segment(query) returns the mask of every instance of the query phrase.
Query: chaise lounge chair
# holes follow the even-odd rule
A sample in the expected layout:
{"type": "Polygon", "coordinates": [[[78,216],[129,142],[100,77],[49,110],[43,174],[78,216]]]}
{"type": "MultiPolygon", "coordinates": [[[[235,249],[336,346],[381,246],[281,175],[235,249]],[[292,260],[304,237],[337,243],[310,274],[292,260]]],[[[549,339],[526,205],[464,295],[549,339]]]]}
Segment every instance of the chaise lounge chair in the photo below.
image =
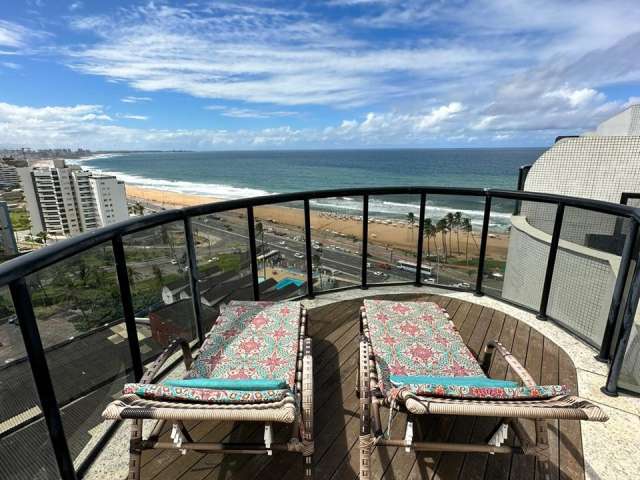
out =
{"type": "Polygon", "coordinates": [[[360,397],[361,415],[360,448],[360,479],[369,479],[370,457],[373,447],[381,445],[403,447],[407,450],[422,451],[499,453],[518,453],[536,456],[547,469],[548,462],[547,419],[606,421],[607,417],[598,407],[583,399],[570,395],[565,386],[554,385],[538,386],[527,371],[499,342],[488,341],[481,364],[473,356],[443,309],[435,303],[365,300],[361,313],[360,365],[357,389],[360,397]],[[413,441],[413,425],[415,416],[426,414],[498,417],[498,421],[495,429],[484,444],[469,444],[413,441]],[[389,439],[381,427],[380,406],[391,408],[390,417],[396,408],[408,414],[404,439],[389,439]],[[499,353],[523,384],[489,378],[488,373],[494,351],[499,353]],[[520,419],[533,419],[535,423],[535,440],[530,438],[520,419]],[[503,445],[510,425],[519,441],[519,446],[503,445]]]}
{"type": "Polygon", "coordinates": [[[305,337],[306,311],[298,302],[271,303],[267,302],[232,302],[220,309],[220,315],[203,343],[196,359],[192,362],[191,349],[185,340],[173,341],[148,369],[139,383],[125,385],[122,397],[108,405],[103,414],[104,419],[131,419],[129,479],[139,479],[141,454],[145,449],[168,449],[179,450],[184,454],[189,450],[210,453],[272,454],[273,450],[302,453],[305,479],[312,479],[313,429],[313,392],[311,338],[305,337]],[[210,443],[193,441],[185,426],[184,421],[208,421],[265,422],[264,443],[210,443]],[[151,383],[169,357],[181,347],[187,372],[183,379],[151,383]],[[273,441],[272,421],[291,424],[291,437],[287,442],[279,443],[273,441]],[[157,420],[147,440],[142,438],[143,420],[157,420]],[[171,441],[161,441],[160,435],[167,420],[172,423],[171,441]]]}

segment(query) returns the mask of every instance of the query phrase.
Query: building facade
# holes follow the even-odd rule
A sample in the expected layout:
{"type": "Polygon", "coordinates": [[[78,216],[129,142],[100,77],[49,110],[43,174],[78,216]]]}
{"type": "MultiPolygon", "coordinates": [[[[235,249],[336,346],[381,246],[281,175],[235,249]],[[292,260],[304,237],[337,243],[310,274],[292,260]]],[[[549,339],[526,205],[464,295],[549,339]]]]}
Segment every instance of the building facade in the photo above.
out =
{"type": "Polygon", "coordinates": [[[4,161],[0,161],[0,189],[4,190],[9,189],[15,187],[19,185],[19,178],[17,170],[15,166],[9,164],[4,161]]]}
{"type": "Polygon", "coordinates": [[[0,202],[0,256],[5,258],[14,256],[18,254],[18,250],[8,207],[6,202],[0,202]]]}
{"type": "MultiPolygon", "coordinates": [[[[615,216],[567,206],[564,211],[559,245],[546,314],[555,319],[564,319],[565,326],[592,344],[599,345],[603,336],[613,291],[618,274],[622,249],[630,221],[615,216]]],[[[619,203],[629,197],[628,203],[632,204],[634,197],[640,197],[640,104],[631,107],[600,125],[596,132],[560,139],[531,166],[524,185],[526,191],[558,194],[619,203]]],[[[521,202],[518,215],[512,216],[509,245],[502,295],[507,299],[532,308],[538,308],[545,277],[546,265],[555,220],[556,206],[521,202]]],[[[640,384],[640,372],[633,365],[640,365],[640,326],[636,320],[636,331],[632,336],[632,346],[627,350],[626,373],[629,384],[640,384]]],[[[624,373],[620,380],[624,383],[624,373]]]]}
{"type": "Polygon", "coordinates": [[[40,162],[18,170],[32,224],[31,234],[37,234],[44,231],[51,235],[66,237],[75,235],[85,231],[115,223],[128,218],[128,214],[124,183],[118,181],[114,176],[99,175],[83,170],[78,165],[67,165],[64,160],[55,160],[40,162]]]}

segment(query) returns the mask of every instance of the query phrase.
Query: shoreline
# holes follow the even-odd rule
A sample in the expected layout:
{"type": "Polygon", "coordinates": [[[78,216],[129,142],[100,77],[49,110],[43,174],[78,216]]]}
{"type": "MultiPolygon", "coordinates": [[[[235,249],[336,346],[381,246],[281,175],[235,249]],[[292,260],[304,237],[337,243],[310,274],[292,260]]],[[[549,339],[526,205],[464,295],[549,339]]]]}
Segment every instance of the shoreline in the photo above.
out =
{"type": "MultiPolygon", "coordinates": [[[[323,210],[310,209],[311,229],[317,232],[314,236],[319,239],[332,240],[339,242],[362,240],[362,220],[355,214],[330,213],[323,210]]],[[[417,222],[411,226],[404,220],[393,219],[388,224],[376,220],[384,217],[371,215],[368,227],[369,236],[368,243],[384,248],[412,252],[416,248],[418,228],[417,222]]],[[[138,201],[166,208],[178,208],[225,201],[225,199],[217,197],[174,192],[126,184],[127,199],[134,202],[138,201]]],[[[255,206],[255,219],[299,231],[304,231],[304,214],[302,209],[283,205],[255,206]]],[[[504,233],[497,233],[487,239],[487,258],[506,259],[509,235],[504,233]]],[[[457,235],[453,232],[444,239],[447,244],[450,240],[454,258],[465,258],[466,238],[464,232],[459,232],[462,254],[457,253],[457,235]]],[[[480,237],[480,230],[474,228],[469,241],[469,257],[477,256],[480,237]]],[[[438,234],[430,239],[432,254],[435,250],[434,241],[442,249],[442,234],[438,234]]],[[[427,247],[427,242],[425,237],[425,250],[427,247]]]]}

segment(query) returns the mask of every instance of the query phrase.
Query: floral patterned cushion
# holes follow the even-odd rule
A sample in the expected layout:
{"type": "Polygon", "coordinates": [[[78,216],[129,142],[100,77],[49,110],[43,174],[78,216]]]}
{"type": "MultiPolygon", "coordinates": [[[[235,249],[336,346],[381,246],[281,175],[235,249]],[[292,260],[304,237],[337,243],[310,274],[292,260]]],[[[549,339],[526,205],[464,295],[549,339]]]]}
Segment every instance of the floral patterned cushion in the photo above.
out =
{"type": "MultiPolygon", "coordinates": [[[[478,387],[458,385],[418,384],[404,384],[402,389],[407,390],[414,394],[419,396],[444,397],[475,399],[510,400],[539,399],[554,397],[560,395],[565,395],[569,393],[567,387],[562,385],[550,385],[527,387],[528,386],[506,387],[478,387]]],[[[394,389],[395,393],[401,389],[394,389]]]]}
{"type": "Polygon", "coordinates": [[[185,378],[254,379],[270,379],[285,380],[293,391],[295,384],[295,378],[300,329],[300,302],[285,302],[271,305],[249,304],[233,304],[222,309],[220,318],[207,335],[199,354],[185,378]]]}
{"type": "Polygon", "coordinates": [[[433,302],[405,302],[374,300],[364,300],[367,316],[367,320],[381,391],[388,392],[393,386],[389,380],[390,375],[463,376],[485,376],[479,364],[468,349],[443,308],[433,302]]]}
{"type": "Polygon", "coordinates": [[[218,403],[255,403],[279,401],[293,394],[300,334],[300,302],[273,303],[269,302],[232,302],[220,309],[220,315],[212,328],[207,334],[199,353],[184,379],[208,378],[223,379],[283,380],[288,385],[287,389],[245,391],[247,390],[197,388],[155,384],[125,384],[124,394],[133,393],[148,399],[218,403]]]}
{"type": "Polygon", "coordinates": [[[182,401],[208,403],[246,403],[250,404],[257,403],[281,401],[288,396],[293,396],[289,389],[277,390],[249,391],[183,387],[170,386],[161,384],[140,384],[132,383],[126,384],[123,390],[123,394],[134,394],[148,399],[170,401],[182,401]]]}

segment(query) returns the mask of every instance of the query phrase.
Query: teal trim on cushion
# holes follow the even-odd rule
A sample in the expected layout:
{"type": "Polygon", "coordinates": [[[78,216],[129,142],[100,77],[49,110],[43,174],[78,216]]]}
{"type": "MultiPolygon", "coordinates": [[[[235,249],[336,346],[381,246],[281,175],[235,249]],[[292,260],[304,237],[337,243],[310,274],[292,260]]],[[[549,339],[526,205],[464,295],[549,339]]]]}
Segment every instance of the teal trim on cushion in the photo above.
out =
{"type": "Polygon", "coordinates": [[[450,376],[433,376],[417,375],[413,376],[391,375],[390,378],[391,383],[397,386],[412,384],[414,385],[419,384],[426,385],[463,386],[483,388],[487,387],[500,388],[515,388],[519,386],[518,382],[492,379],[482,376],[462,376],[458,377],[450,376]]]}
{"type": "Polygon", "coordinates": [[[168,386],[194,388],[252,391],[287,389],[288,385],[285,380],[271,379],[220,379],[198,378],[167,380],[162,383],[168,386]]]}

